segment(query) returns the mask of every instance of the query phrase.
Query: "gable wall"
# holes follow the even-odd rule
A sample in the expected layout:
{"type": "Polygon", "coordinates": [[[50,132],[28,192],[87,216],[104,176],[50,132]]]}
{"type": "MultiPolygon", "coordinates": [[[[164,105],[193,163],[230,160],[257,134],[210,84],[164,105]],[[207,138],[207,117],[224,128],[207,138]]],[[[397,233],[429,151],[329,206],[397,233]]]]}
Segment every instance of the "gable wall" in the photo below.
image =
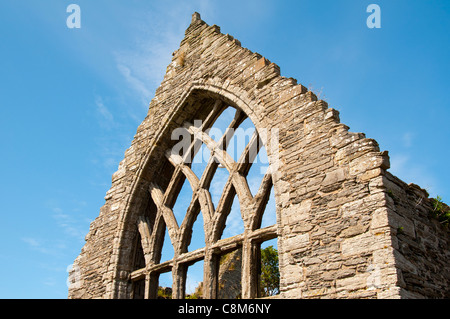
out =
{"type": "Polygon", "coordinates": [[[205,97],[218,98],[245,111],[260,132],[267,128],[267,134],[263,138],[272,167],[277,167],[273,175],[277,209],[278,241],[281,281],[281,298],[393,298],[426,295],[429,290],[436,296],[438,290],[449,286],[448,272],[437,276],[431,271],[420,271],[439,257],[445,270],[449,262],[448,245],[448,233],[423,216],[429,205],[426,199],[420,205],[412,204],[409,186],[388,174],[389,160],[387,152],[380,152],[377,142],[361,133],[351,133],[339,120],[339,113],[295,81],[281,76],[279,67],[259,55],[241,47],[240,42],[228,35],[221,34],[218,26],[209,26],[195,15],[179,50],[175,52],[163,81],[150,105],[148,115],[139,127],[132,143],[112,180],[112,187],[107,193],[99,216],[92,224],[84,246],[75,264],[68,298],[126,298],[129,294],[130,259],[137,215],[148,206],[148,187],[157,172],[157,164],[165,149],[161,146],[171,129],[182,125],[183,120],[196,112],[195,98],[205,97]],[[414,290],[416,283],[424,273],[433,286],[414,290]],[[401,199],[401,207],[392,203],[392,187],[401,199]],[[405,220],[404,234],[398,235],[399,220],[405,220]],[[416,243],[424,233],[427,237],[426,244],[416,243]],[[414,248],[422,251],[423,258],[413,254],[414,248]],[[417,221],[418,211],[423,211],[417,221]]]}

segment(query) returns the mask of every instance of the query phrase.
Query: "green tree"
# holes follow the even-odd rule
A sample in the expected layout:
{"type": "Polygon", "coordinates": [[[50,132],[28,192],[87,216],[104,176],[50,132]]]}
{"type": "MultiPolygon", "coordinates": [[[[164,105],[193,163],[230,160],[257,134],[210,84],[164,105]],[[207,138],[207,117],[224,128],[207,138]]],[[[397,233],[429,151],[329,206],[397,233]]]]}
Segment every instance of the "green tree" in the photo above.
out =
{"type": "Polygon", "coordinates": [[[280,278],[278,260],[278,251],[273,246],[269,246],[266,248],[261,250],[261,272],[260,289],[260,293],[261,297],[265,297],[277,295],[279,292],[280,278]]]}

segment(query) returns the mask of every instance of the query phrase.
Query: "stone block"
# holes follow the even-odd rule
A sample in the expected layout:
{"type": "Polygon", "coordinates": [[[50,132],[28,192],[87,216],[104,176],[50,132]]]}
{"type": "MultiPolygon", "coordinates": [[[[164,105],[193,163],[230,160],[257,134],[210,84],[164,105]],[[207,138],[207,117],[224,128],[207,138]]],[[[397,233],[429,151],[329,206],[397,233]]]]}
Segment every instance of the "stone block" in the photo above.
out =
{"type": "Polygon", "coordinates": [[[284,241],[283,245],[285,252],[287,252],[301,248],[309,245],[310,241],[310,236],[307,232],[306,234],[298,235],[291,237],[286,238],[284,241]]]}
{"type": "Polygon", "coordinates": [[[291,99],[299,95],[304,94],[308,91],[307,90],[304,86],[300,85],[297,85],[292,88],[290,88],[280,93],[279,100],[280,98],[279,103],[282,104],[291,99]]]}
{"type": "Polygon", "coordinates": [[[285,224],[296,225],[302,222],[305,222],[309,217],[312,204],[312,200],[308,199],[303,201],[298,205],[292,205],[287,209],[285,210],[286,214],[283,215],[282,219],[285,224]]]}

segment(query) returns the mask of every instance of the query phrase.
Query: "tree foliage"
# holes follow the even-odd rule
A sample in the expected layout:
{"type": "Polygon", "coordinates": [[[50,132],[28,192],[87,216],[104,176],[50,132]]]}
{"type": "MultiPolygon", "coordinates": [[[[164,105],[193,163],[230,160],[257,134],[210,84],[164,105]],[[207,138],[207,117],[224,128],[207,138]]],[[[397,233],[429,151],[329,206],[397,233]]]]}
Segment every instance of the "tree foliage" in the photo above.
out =
{"type": "Polygon", "coordinates": [[[277,295],[279,292],[280,279],[278,257],[278,251],[273,246],[269,246],[266,248],[261,250],[261,272],[260,289],[260,293],[261,297],[265,297],[277,295]]]}

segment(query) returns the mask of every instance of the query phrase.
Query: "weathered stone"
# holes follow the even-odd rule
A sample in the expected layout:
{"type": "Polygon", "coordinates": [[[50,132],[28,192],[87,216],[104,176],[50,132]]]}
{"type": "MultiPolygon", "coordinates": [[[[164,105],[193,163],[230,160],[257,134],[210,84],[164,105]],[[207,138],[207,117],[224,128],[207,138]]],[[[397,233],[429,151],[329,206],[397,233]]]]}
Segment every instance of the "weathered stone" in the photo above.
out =
{"type": "Polygon", "coordinates": [[[234,260],[238,275],[233,281],[241,298],[257,298],[259,243],[276,238],[278,242],[281,298],[450,298],[450,261],[448,228],[432,218],[433,204],[426,191],[413,184],[408,185],[389,173],[389,157],[387,152],[380,152],[378,143],[361,133],[351,133],[346,125],[339,122],[339,114],[294,79],[282,77],[278,66],[260,55],[242,47],[239,41],[228,35],[221,34],[218,26],[209,26],[195,13],[178,50],[174,53],[163,80],[150,104],[147,116],[138,128],[134,139],[115,173],[100,214],[90,227],[86,242],[69,275],[69,298],[157,298],[158,275],[167,272],[172,272],[173,284],[171,294],[173,298],[184,298],[187,267],[200,260],[204,262],[203,298],[217,298],[220,294],[220,256],[232,251],[240,251],[234,260]],[[259,133],[270,162],[270,169],[256,195],[251,194],[246,177],[250,166],[248,162],[237,163],[204,132],[227,106],[238,110],[233,126],[249,117],[259,133]],[[209,148],[211,154],[230,175],[217,208],[211,202],[210,186],[218,163],[209,162],[203,176],[194,176],[189,165],[166,154],[174,144],[171,135],[174,129],[186,127],[209,148]],[[245,232],[229,238],[220,238],[234,197],[239,203],[245,232]],[[186,178],[194,191],[189,208],[181,222],[176,219],[172,211],[182,182],[186,178]],[[188,251],[193,224],[200,212],[204,220],[205,246],[194,251],[188,251]],[[276,204],[276,224],[260,229],[261,219],[273,184],[276,204]],[[159,263],[166,229],[175,254],[171,260],[159,263]],[[195,120],[201,120],[204,126],[194,127],[195,120]],[[278,139],[271,140],[272,132],[277,132],[278,139]]]}
{"type": "Polygon", "coordinates": [[[288,224],[295,225],[301,223],[301,222],[306,220],[310,217],[310,213],[312,202],[312,201],[308,199],[301,202],[300,205],[292,205],[287,209],[286,210],[286,214],[284,218],[282,219],[288,224]]]}
{"type": "Polygon", "coordinates": [[[346,178],[346,172],[344,168],[339,168],[337,169],[327,173],[324,180],[321,182],[322,186],[328,186],[336,183],[343,182],[346,178]]]}
{"type": "Polygon", "coordinates": [[[366,232],[368,226],[356,225],[355,226],[351,226],[345,229],[340,233],[340,237],[345,238],[352,237],[360,234],[366,232]]]}

